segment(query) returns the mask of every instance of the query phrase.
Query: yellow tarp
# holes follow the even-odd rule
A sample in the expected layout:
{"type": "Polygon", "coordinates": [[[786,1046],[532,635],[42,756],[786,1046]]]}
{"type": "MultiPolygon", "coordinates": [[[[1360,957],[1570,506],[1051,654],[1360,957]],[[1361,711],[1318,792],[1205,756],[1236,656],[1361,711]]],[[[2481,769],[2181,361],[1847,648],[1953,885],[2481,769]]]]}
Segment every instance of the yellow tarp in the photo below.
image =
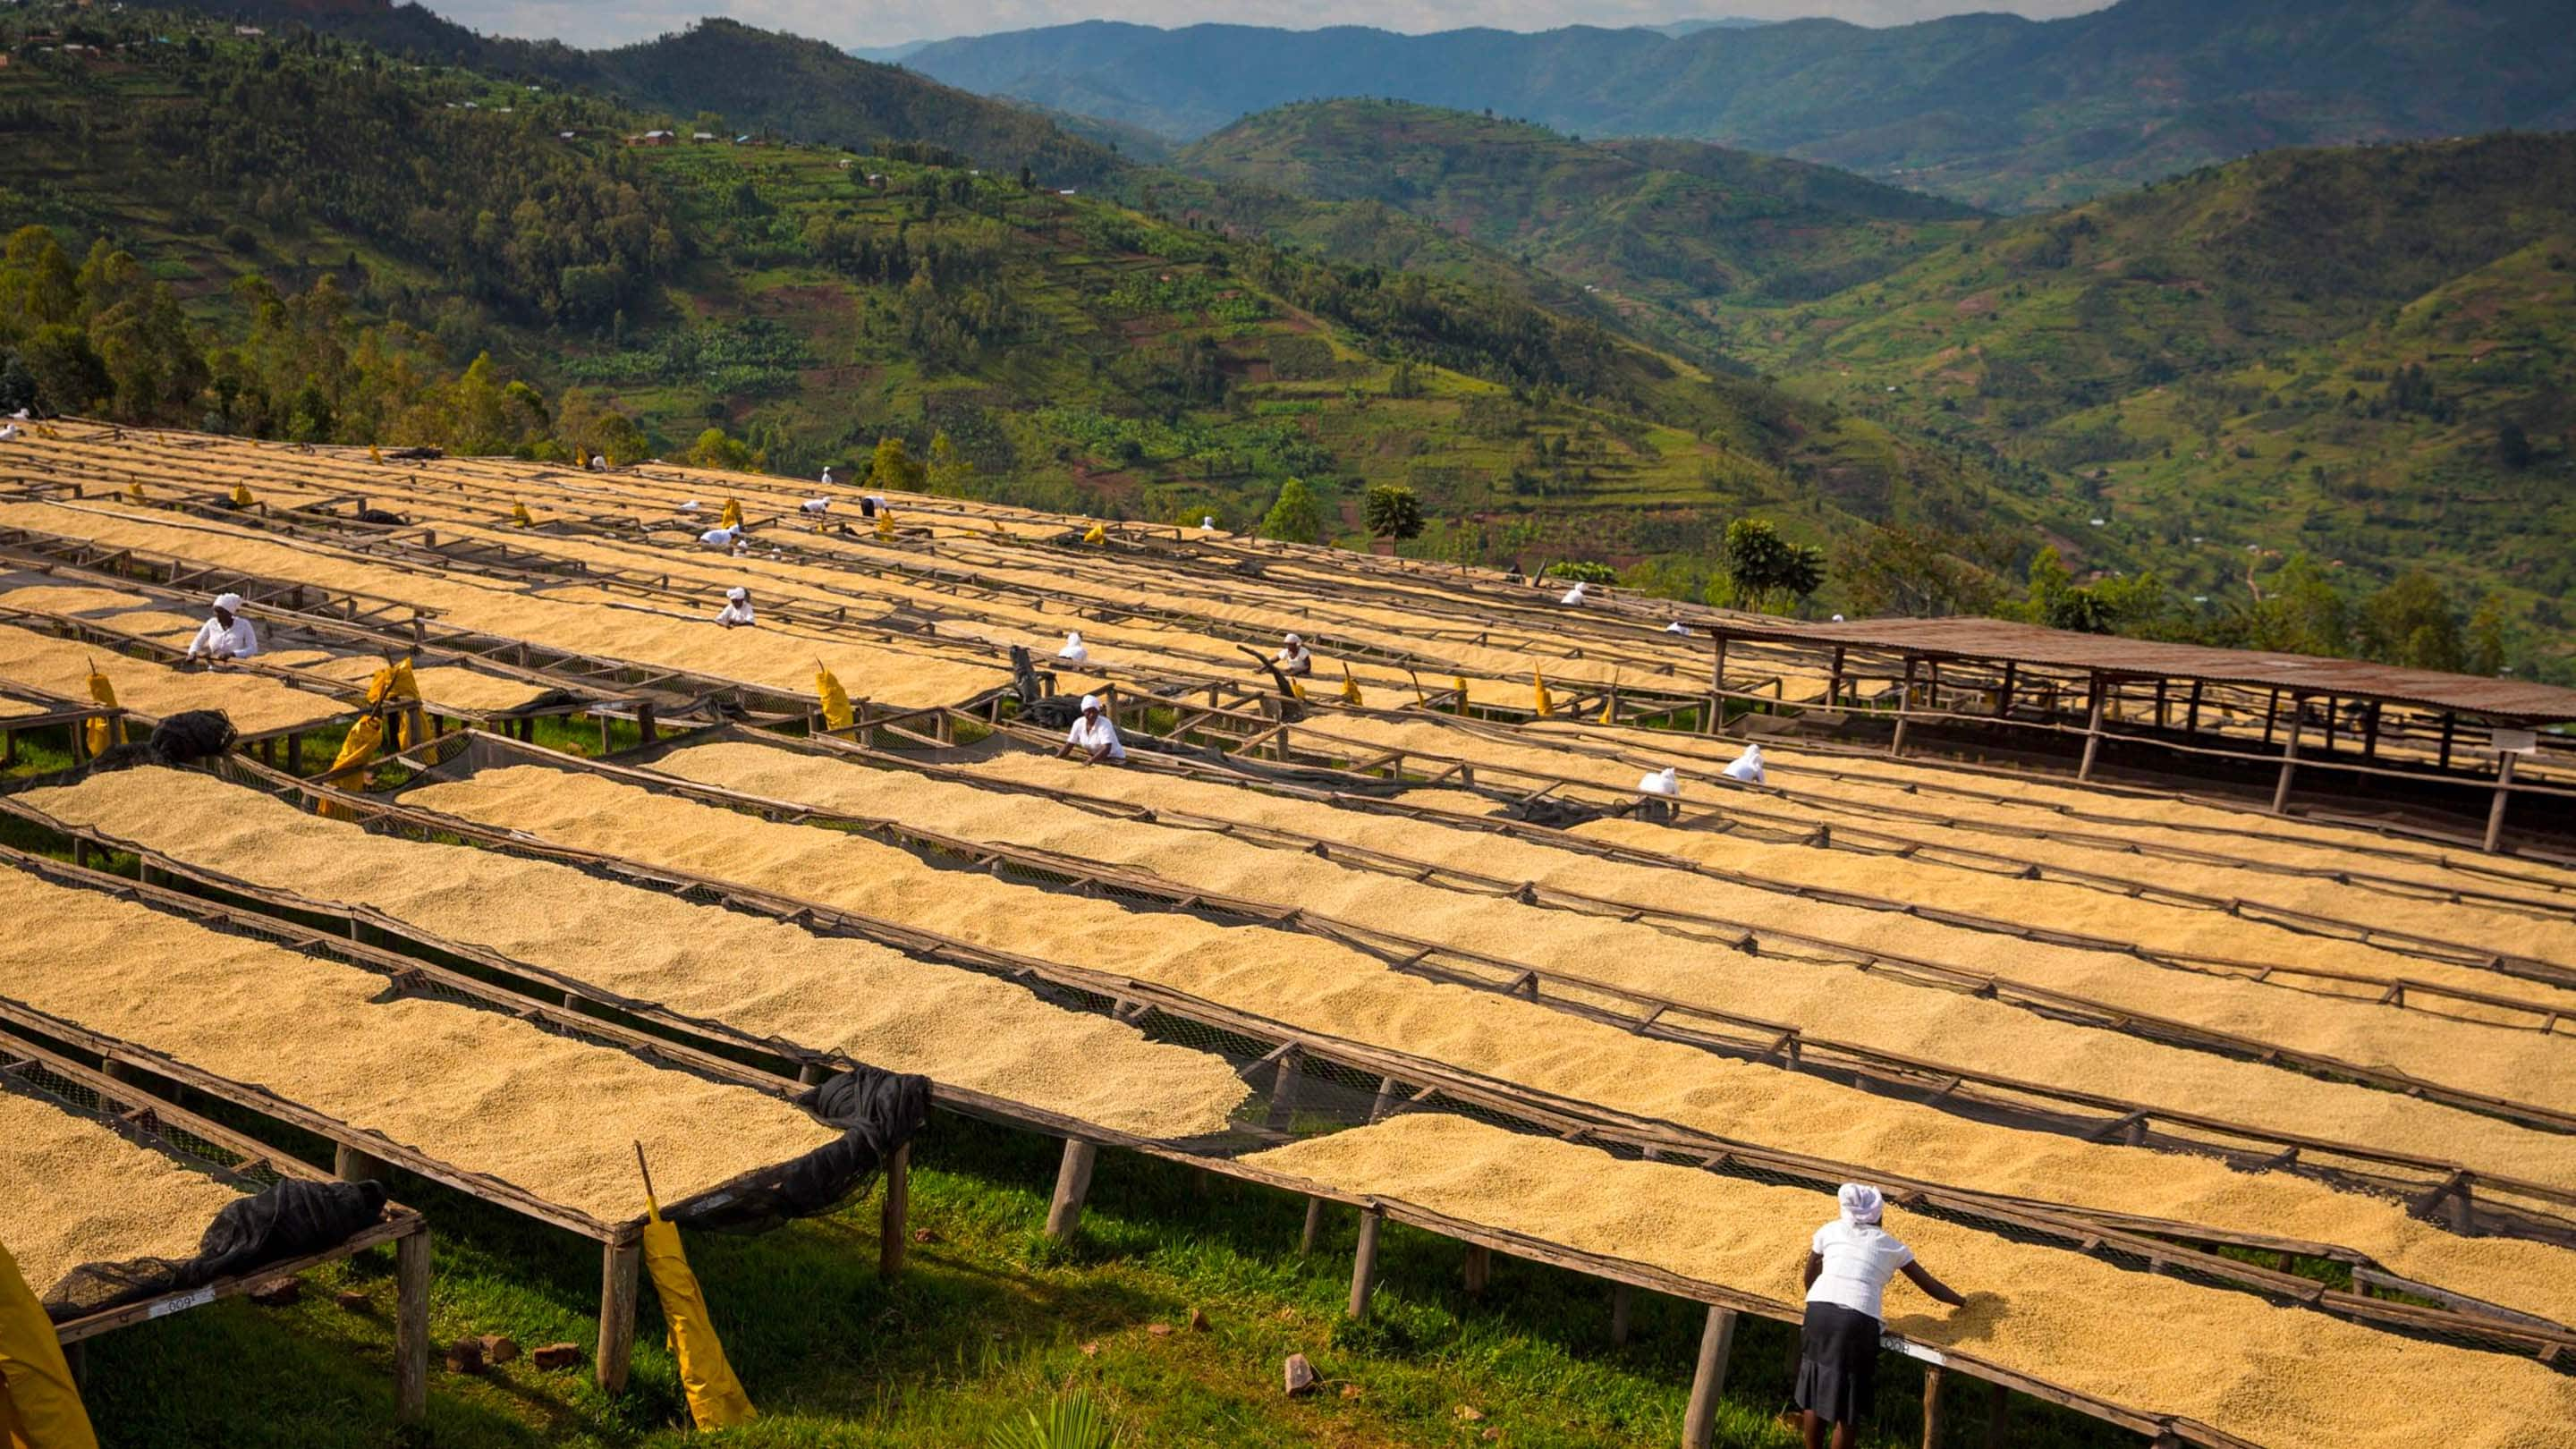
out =
{"type": "Polygon", "coordinates": [[[87,1416],[54,1329],[5,1246],[0,1246],[0,1443],[7,1449],[98,1449],[98,1441],[87,1416]]]}
{"type": "MultiPolygon", "coordinates": [[[[422,698],[411,660],[406,659],[377,669],[368,686],[366,702],[371,709],[395,700],[409,700],[417,702],[422,698]]],[[[404,709],[397,713],[398,748],[409,749],[417,742],[414,737],[415,711],[404,709]]]]}
{"type": "Polygon", "coordinates": [[[1554,711],[1551,693],[1545,683],[1542,674],[1534,669],[1533,673],[1534,685],[1534,706],[1536,714],[1541,717],[1551,716],[1554,711]]]}
{"type": "Polygon", "coordinates": [[[1107,536],[1104,525],[1094,523],[1083,536],[1083,542],[1090,544],[1104,544],[1107,536]]]}
{"type": "Polygon", "coordinates": [[[231,492],[230,501],[234,507],[245,509],[252,507],[255,501],[254,497],[245,484],[237,481],[231,492]]]}
{"type": "Polygon", "coordinates": [[[1342,676],[1341,697],[1345,703],[1355,707],[1361,707],[1365,705],[1360,690],[1346,665],[1342,665],[1342,676]]]}
{"type": "MultiPolygon", "coordinates": [[[[354,790],[362,787],[365,783],[358,768],[371,759],[382,739],[384,727],[378,715],[368,714],[352,725],[329,773],[329,783],[343,789],[354,790]],[[345,776],[339,773],[344,770],[352,772],[345,776]]],[[[354,813],[344,806],[328,800],[319,803],[318,813],[331,818],[354,819],[354,813]]]]}
{"type": "Polygon", "coordinates": [[[677,1360],[679,1376],[696,1427],[703,1430],[731,1427],[752,1421],[757,1413],[727,1362],[700,1287],[688,1263],[677,1228],[659,1215],[658,1206],[648,1193],[648,1217],[641,1240],[642,1256],[663,1308],[669,1343],[677,1360]]]}
{"type": "Polygon", "coordinates": [[[720,518],[719,527],[729,529],[743,526],[743,512],[738,500],[728,497],[725,501],[720,518]]]}
{"type": "MultiPolygon", "coordinates": [[[[85,723],[86,742],[89,753],[94,757],[120,741],[117,737],[121,732],[121,721],[93,720],[85,723]]],[[[88,690],[94,702],[106,708],[116,708],[118,703],[112,684],[91,662],[89,667],[88,690]]]]}
{"type": "Polygon", "coordinates": [[[835,674],[819,662],[815,678],[817,693],[828,730],[838,731],[851,728],[856,721],[851,699],[835,674]]]}
{"type": "Polygon", "coordinates": [[[512,508],[512,522],[514,526],[525,528],[533,527],[535,520],[523,501],[514,501],[512,508]]]}

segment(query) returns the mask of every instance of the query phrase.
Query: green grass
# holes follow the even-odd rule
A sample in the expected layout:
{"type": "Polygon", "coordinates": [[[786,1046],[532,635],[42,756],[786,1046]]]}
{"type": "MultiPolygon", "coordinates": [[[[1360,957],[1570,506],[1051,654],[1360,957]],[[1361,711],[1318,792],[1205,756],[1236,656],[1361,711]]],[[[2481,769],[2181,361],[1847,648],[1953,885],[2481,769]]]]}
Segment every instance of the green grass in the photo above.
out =
{"type": "MultiPolygon", "coordinates": [[[[1459,1289],[1460,1245],[1390,1224],[1381,1242],[1381,1285],[1368,1324],[1342,1318],[1354,1218],[1337,1209],[1313,1258],[1295,1253],[1303,1201],[1118,1152],[1103,1155],[1083,1231],[1070,1246],[1036,1237],[1055,1160],[1053,1141],[941,1116],[916,1146],[911,1223],[932,1233],[891,1285],[877,1279],[875,1197],[756,1239],[691,1234],[688,1246],[732,1359],[763,1417],[722,1442],[782,1446],[968,1445],[1065,1388],[1087,1389],[1113,1412],[1127,1445],[1664,1445],[1674,1442],[1703,1312],[1695,1305],[1639,1295],[1629,1344],[1609,1346],[1607,1286],[1553,1269],[1501,1259],[1480,1299],[1459,1289]],[[1304,1351],[1326,1381],[1323,1393],[1290,1402],[1278,1391],[1281,1359],[1304,1351]],[[1187,1329],[1193,1308],[1207,1315],[1209,1332],[1187,1329]]],[[[357,1446],[391,1441],[389,1254],[324,1271],[297,1306],[263,1310],[236,1299],[95,1340],[88,1355],[89,1404],[107,1443],[357,1446]],[[339,1309],[330,1289],[367,1291],[369,1312],[339,1309]]],[[[429,1211],[436,1234],[433,1341],[501,1331],[525,1345],[594,1339],[598,1254],[595,1246],[415,1181],[397,1181],[397,1195],[429,1211]]],[[[434,1370],[429,1440],[445,1447],[678,1444],[686,1414],[648,1287],[629,1394],[609,1400],[580,1371],[538,1372],[525,1358],[478,1379],[434,1370]]],[[[1794,1340],[1787,1326],[1746,1319],[1739,1328],[1717,1442],[1747,1448],[1794,1442],[1771,1421],[1786,1402],[1794,1340]]],[[[1918,1443],[1917,1378],[1891,1359],[1868,1444],[1918,1443]]],[[[2017,1445],[2115,1443],[2108,1428],[2024,1400],[2014,1405],[2017,1445]]],[[[1954,1392],[1954,1441],[1975,1443],[1986,1399],[1954,1392]]]]}

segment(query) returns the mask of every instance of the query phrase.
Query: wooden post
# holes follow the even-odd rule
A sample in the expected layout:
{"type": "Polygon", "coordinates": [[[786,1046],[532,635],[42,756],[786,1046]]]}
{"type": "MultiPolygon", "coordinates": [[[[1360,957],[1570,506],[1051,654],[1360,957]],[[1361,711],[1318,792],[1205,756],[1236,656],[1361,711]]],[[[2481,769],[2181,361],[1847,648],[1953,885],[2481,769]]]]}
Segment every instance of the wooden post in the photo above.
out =
{"type": "Polygon", "coordinates": [[[2094,772],[2103,735],[2102,728],[2105,705],[2105,694],[2101,675],[2097,672],[2090,676],[2088,692],[2090,697],[2086,740],[2078,776],[2079,782],[2089,782],[2094,772]]]}
{"type": "Polygon", "coordinates": [[[1938,1365],[1926,1365],[1922,1404],[1922,1449],[1938,1449],[1941,1418],[1941,1393],[1946,1377],[1944,1370],[1938,1365]]]}
{"type": "Polygon", "coordinates": [[[1612,1288],[1609,1336],[1613,1346],[1624,1346],[1630,1337],[1634,1290],[1627,1283],[1614,1283],[1612,1288]]]}
{"type": "Polygon", "coordinates": [[[2267,749],[2273,744],[2280,700],[2280,690],[2276,688],[2269,692],[2267,702],[2263,743],[2267,749]]]}
{"type": "Polygon", "coordinates": [[[2518,756],[2514,753],[2502,753],[2499,757],[2499,766],[2483,843],[2484,853],[2498,854],[2518,756]]]}
{"type": "Polygon", "coordinates": [[[2438,768],[2446,771],[2450,768],[2458,718],[2454,713],[2447,711],[2443,714],[2439,749],[2438,768]]]}
{"type": "Polygon", "coordinates": [[[416,1422],[425,1416],[427,1400],[431,1239],[426,1225],[396,1241],[396,1339],[395,1354],[396,1416],[403,1422],[416,1422]]]}
{"type": "Polygon", "coordinates": [[[2334,753],[2334,747],[2338,709],[2336,696],[2329,694],[2325,699],[2322,745],[2322,752],[2329,757],[2334,753]]]}
{"type": "Polygon", "coordinates": [[[1683,1436],[1684,1449],[1706,1449],[1713,1442],[1715,1407],[1724,1384],[1737,1315],[1733,1310],[1711,1305],[1707,1314],[1686,1409],[1683,1436]]]}
{"type": "Polygon", "coordinates": [[[2009,1442],[2010,1411],[2012,1398],[2011,1391],[2001,1383],[1994,1383],[1987,1428],[1985,1449],[2006,1449],[2009,1442]]]}
{"type": "Polygon", "coordinates": [[[649,746],[656,743],[658,738],[656,706],[648,702],[639,704],[637,710],[637,718],[642,745],[649,746]]]}
{"type": "Polygon", "coordinates": [[[2012,707],[2017,678],[2017,661],[2006,660],[1998,693],[1995,714],[1999,718],[2008,716],[2012,707]]]}
{"type": "Polygon", "coordinates": [[[1490,1281],[1492,1261],[1491,1249],[1483,1245],[1471,1244],[1467,1247],[1462,1269],[1462,1285],[1469,1295],[1482,1295],[1490,1281]]]}
{"type": "Polygon", "coordinates": [[[909,1164],[911,1146],[908,1142],[898,1146],[886,1163],[880,1218],[880,1260],[878,1272],[881,1280],[891,1281],[899,1274],[903,1266],[908,1240],[909,1164]]]}
{"type": "MultiPolygon", "coordinates": [[[[2285,812],[2292,785],[2296,762],[2298,758],[2301,727],[2300,701],[2294,696],[2290,721],[2290,731],[2283,750],[2281,767],[2272,806],[2272,813],[2277,815],[2285,812]]],[[[2267,718],[2267,740],[2270,733],[2269,722],[2267,718]]]]}
{"type": "Polygon", "coordinates": [[[1325,1214],[1325,1200],[1319,1197],[1308,1197],[1298,1250],[1301,1256],[1312,1254],[1320,1237],[1325,1214]]]}
{"type": "Polygon", "coordinates": [[[602,1390],[613,1395],[622,1392],[627,1382],[636,1323],[641,1256],[640,1242],[631,1240],[604,1244],[598,1340],[595,1355],[595,1379],[602,1390]]]}
{"type": "Polygon", "coordinates": [[[1896,720],[1890,746],[1890,756],[1902,756],[1909,714],[1914,696],[1917,660],[1909,654],[1905,659],[1896,720]]]}
{"type": "Polygon", "coordinates": [[[1300,1075],[1298,1068],[1301,1052],[1292,1046],[1277,1061],[1273,1078],[1271,1099],[1265,1120],[1271,1131],[1287,1132],[1293,1119],[1300,1075]]]}
{"type": "Polygon", "coordinates": [[[603,757],[611,752],[611,741],[610,718],[605,712],[595,715],[599,730],[599,752],[603,757]]]}
{"type": "Polygon", "coordinates": [[[1825,703],[1827,708],[1839,708],[1842,687],[1846,650],[1838,645],[1833,651],[1825,703]]]}
{"type": "Polygon", "coordinates": [[[2192,684],[2186,709],[2185,734],[2196,734],[2203,701],[2205,681],[2195,679],[2192,684]]]}
{"type": "Polygon", "coordinates": [[[1374,1283],[1379,1236],[1384,1212],[1372,1206],[1362,1210],[1346,1315],[1353,1319],[1365,1319],[1374,1283]]]}
{"type": "Polygon", "coordinates": [[[286,737],[286,773],[301,775],[303,734],[295,731],[286,737]]]}
{"type": "Polygon", "coordinates": [[[2372,701],[2365,705],[2362,752],[2365,762],[2374,761],[2381,725],[2381,704],[2377,701],[2372,701]]]}
{"type": "Polygon", "coordinates": [[[1396,1104],[1401,1090],[1401,1085],[1392,1075],[1383,1076],[1373,1102],[1368,1121],[1372,1125],[1385,1119],[1396,1104]]]}
{"type": "Polygon", "coordinates": [[[1723,631],[1714,631],[1711,682],[1712,691],[1722,694],[1726,688],[1725,673],[1728,644],[1728,637],[1723,631]]]}
{"type": "Polygon", "coordinates": [[[334,1175],[341,1181],[348,1182],[383,1181],[388,1171],[387,1165],[367,1153],[343,1144],[334,1144],[334,1175]]]}
{"type": "Polygon", "coordinates": [[[1046,1236],[1057,1241],[1067,1240],[1078,1226],[1096,1160],[1097,1145],[1077,1138],[1068,1138],[1061,1160],[1058,1177],[1046,1224],[1046,1236]]]}

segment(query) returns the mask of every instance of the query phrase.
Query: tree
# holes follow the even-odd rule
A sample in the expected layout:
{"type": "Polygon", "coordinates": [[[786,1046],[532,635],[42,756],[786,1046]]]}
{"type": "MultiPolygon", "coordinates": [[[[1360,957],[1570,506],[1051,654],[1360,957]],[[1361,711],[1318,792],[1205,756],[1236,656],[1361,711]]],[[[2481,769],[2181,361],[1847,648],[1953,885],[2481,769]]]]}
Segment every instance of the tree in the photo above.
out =
{"type": "Polygon", "coordinates": [[[1410,487],[1389,484],[1373,486],[1366,491],[1363,502],[1363,516],[1369,532],[1379,538],[1402,541],[1420,536],[1424,521],[1418,497],[1410,487]]]}
{"type": "Polygon", "coordinates": [[[34,380],[41,408],[53,413],[88,412],[107,396],[112,384],[105,364],[91,345],[86,330],[74,324],[56,323],[38,327],[21,347],[20,356],[34,380]]]}
{"type": "Polygon", "coordinates": [[[1824,580],[1824,561],[1820,550],[1786,542],[1768,520],[1741,518],[1730,523],[1724,536],[1721,563],[1739,601],[1758,611],[1777,599],[1803,599],[1815,593],[1824,580]]]}
{"type": "Polygon", "coordinates": [[[1400,359],[1393,365],[1388,385],[1388,397],[1395,399],[1410,399],[1420,397],[1425,391],[1416,374],[1414,364],[1410,359],[1400,359]]]}
{"type": "Polygon", "coordinates": [[[946,431],[942,429],[935,432],[930,446],[926,485],[932,493],[956,497],[973,496],[976,477],[975,465],[955,445],[946,431]]]}
{"type": "Polygon", "coordinates": [[[687,458],[694,466],[735,471],[747,471],[754,466],[753,449],[745,442],[731,438],[721,427],[709,427],[699,434],[687,458]]]}
{"type": "Polygon", "coordinates": [[[2465,645],[2464,672],[2489,677],[2501,675],[2506,671],[2507,651],[2505,609],[2500,597],[2490,594],[2483,599],[2469,620],[2465,645]]]}
{"type": "Polygon", "coordinates": [[[889,491],[921,492],[926,478],[926,468],[910,456],[904,439],[895,435],[886,435],[876,444],[864,485],[873,489],[889,491]]]}
{"type": "Polygon", "coordinates": [[[1275,540],[1308,543],[1320,541],[1325,523],[1322,506],[1303,479],[1291,477],[1284,482],[1274,503],[1263,518],[1260,528],[1261,535],[1275,540]]]}
{"type": "Polygon", "coordinates": [[[2437,579],[2422,569],[2412,569],[2371,595],[2361,606],[2361,631],[2364,655],[2378,661],[2416,668],[2455,671],[2462,667],[2465,653],[2460,624],[2446,590],[2437,579]]]}

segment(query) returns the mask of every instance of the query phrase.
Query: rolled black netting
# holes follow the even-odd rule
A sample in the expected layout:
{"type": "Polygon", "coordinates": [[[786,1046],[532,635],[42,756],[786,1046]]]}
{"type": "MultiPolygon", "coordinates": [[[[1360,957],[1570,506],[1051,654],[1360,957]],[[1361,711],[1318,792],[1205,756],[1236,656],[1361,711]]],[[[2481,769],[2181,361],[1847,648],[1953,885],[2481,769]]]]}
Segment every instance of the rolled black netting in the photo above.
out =
{"type": "Polygon", "coordinates": [[[844,1132],[840,1140],[669,1210],[665,1216],[683,1226],[739,1232],[764,1232],[789,1220],[822,1212],[865,1186],[882,1164],[926,1125],[931,1103],[931,1079],[858,1065],[798,1096],[797,1103],[844,1132]]]}
{"type": "Polygon", "coordinates": [[[152,1297],[186,1291],[337,1245],[380,1220],[387,1197],[383,1185],[287,1179],[224,1206],[202,1236],[197,1257],[187,1259],[147,1258],[86,1263],[69,1270],[46,1294],[42,1303],[50,1320],[69,1321],[152,1297]]]}

